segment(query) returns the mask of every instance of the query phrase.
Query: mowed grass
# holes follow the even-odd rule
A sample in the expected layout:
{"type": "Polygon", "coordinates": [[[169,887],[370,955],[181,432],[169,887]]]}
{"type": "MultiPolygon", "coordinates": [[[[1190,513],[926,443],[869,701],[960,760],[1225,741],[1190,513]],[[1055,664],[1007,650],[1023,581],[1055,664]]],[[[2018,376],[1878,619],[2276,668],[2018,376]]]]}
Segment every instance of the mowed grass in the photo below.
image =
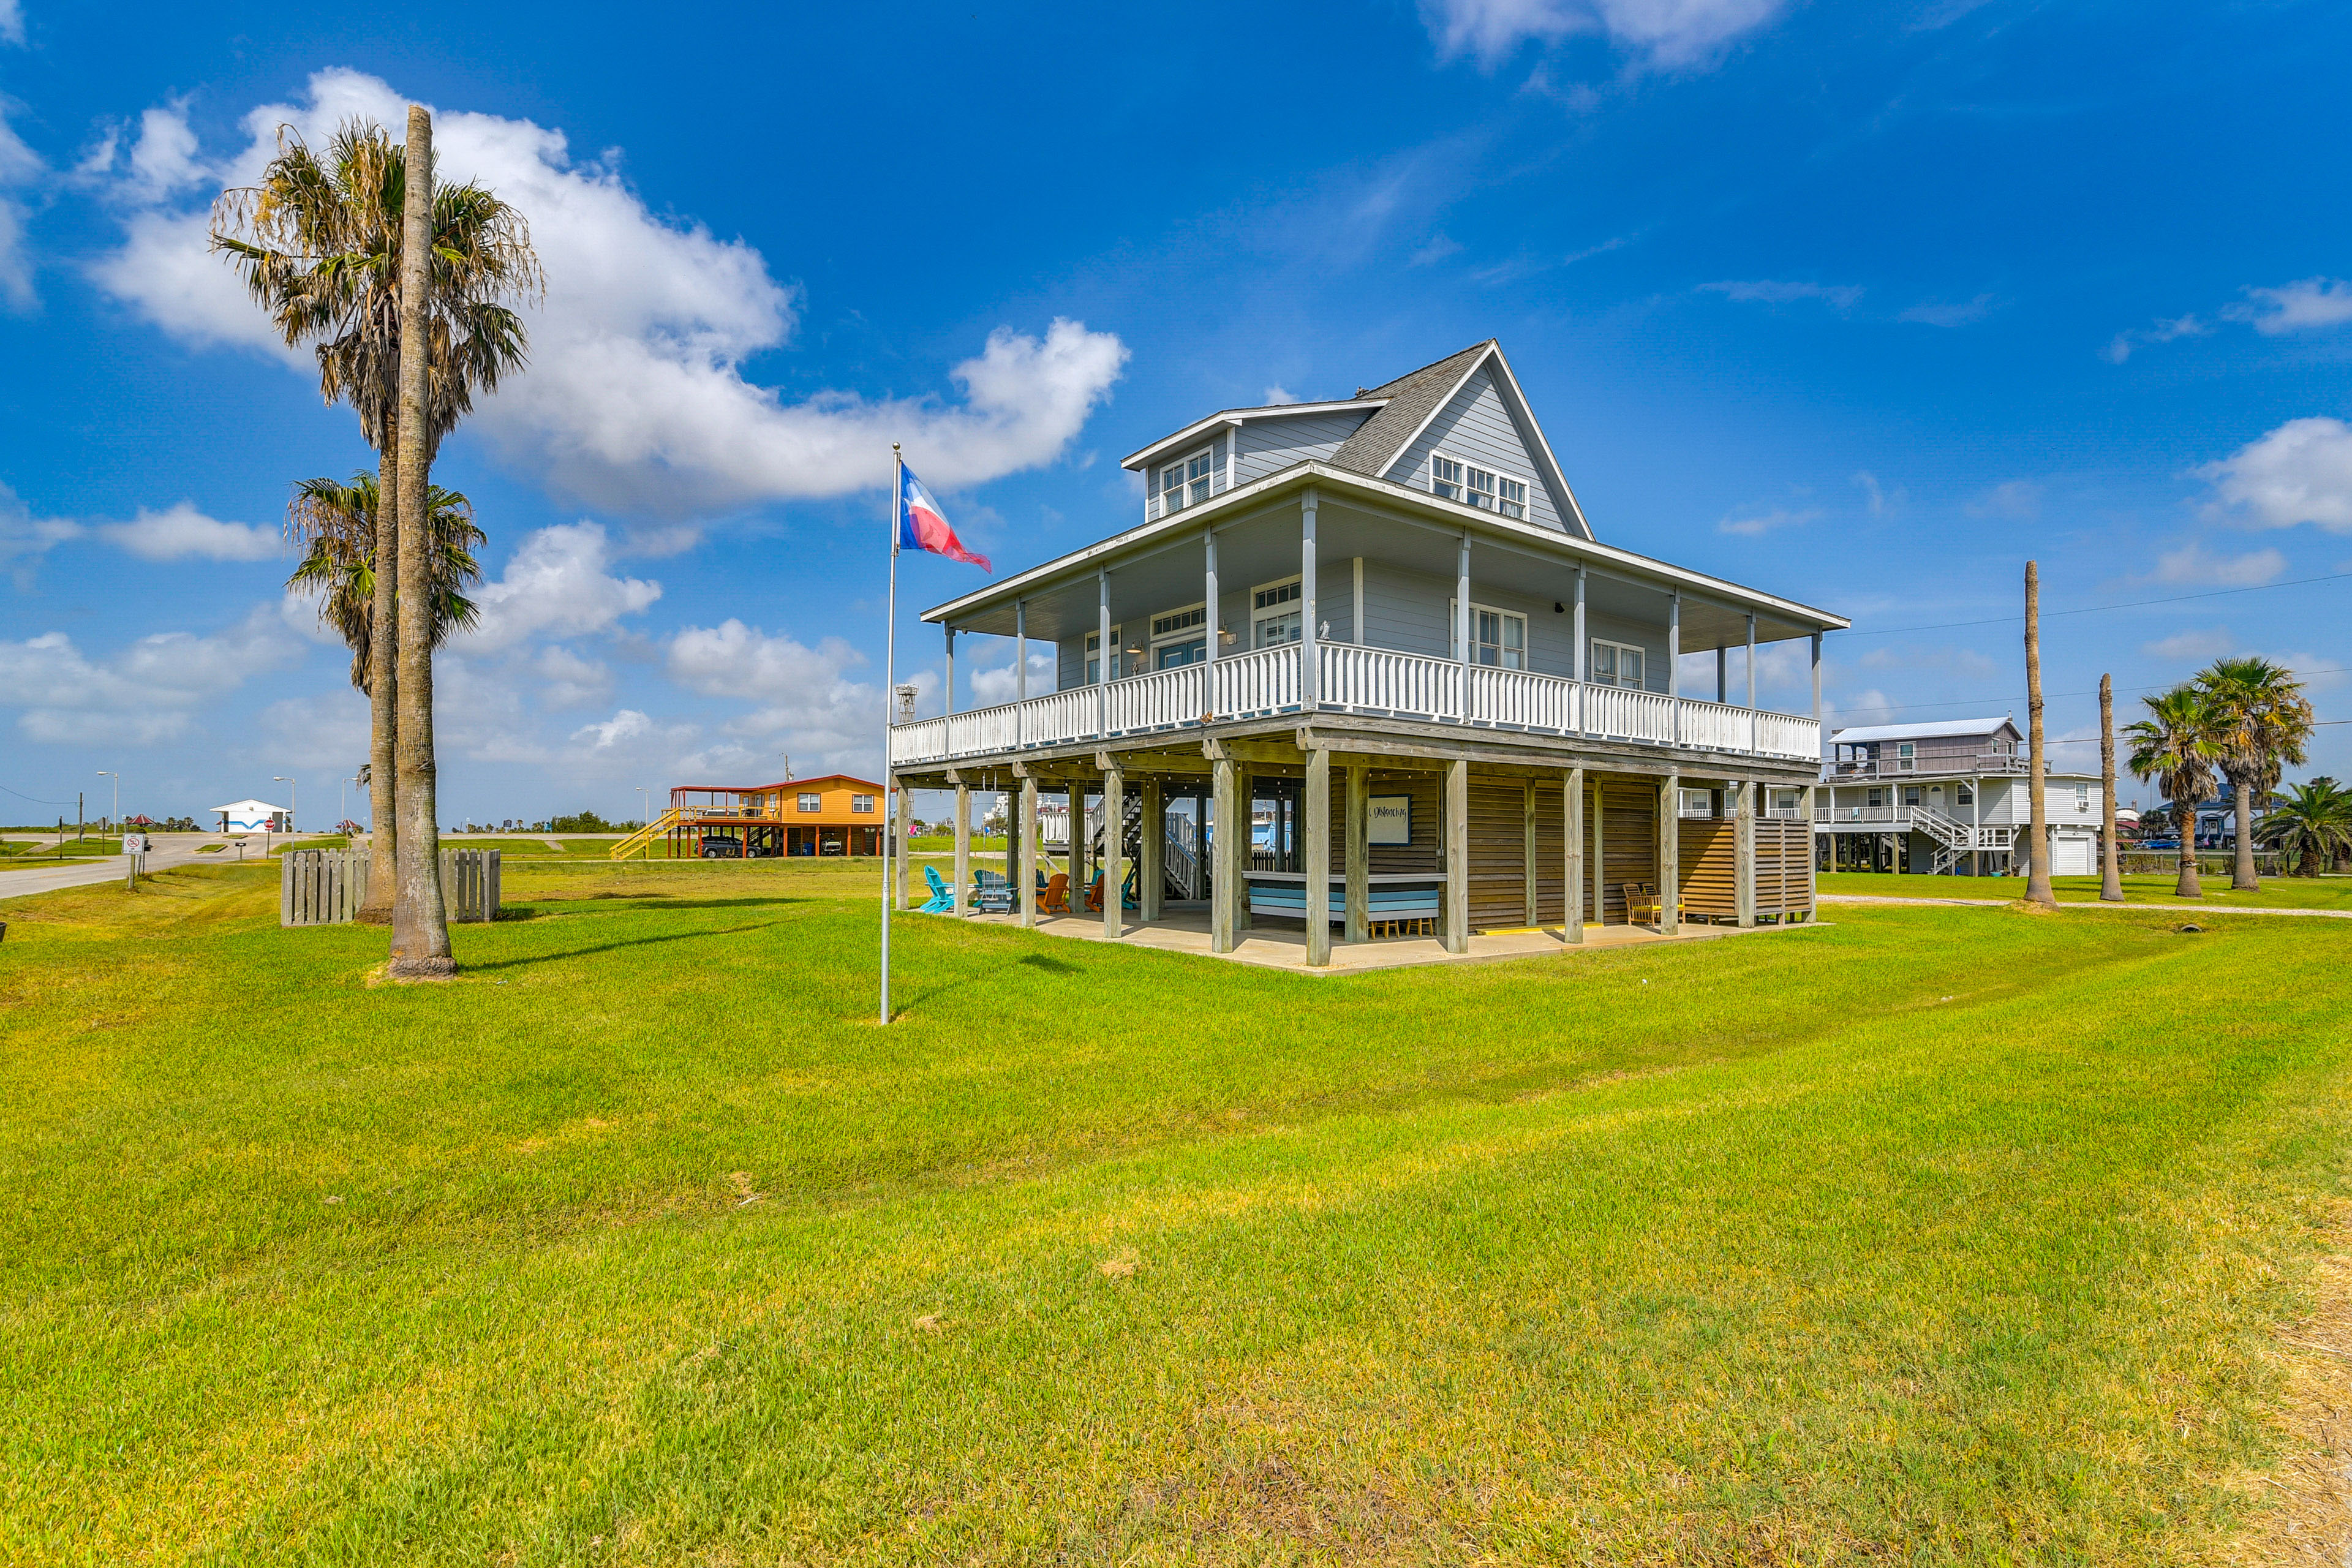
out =
{"type": "MultiPolygon", "coordinates": [[[[1843,872],[1821,874],[1817,879],[1821,892],[1909,898],[2014,900],[2024,896],[2024,878],[1934,876],[1888,873],[1843,872]]],[[[2259,890],[2231,891],[2228,874],[2200,877],[2203,904],[2275,908],[2352,910],[2352,877],[2263,876],[2259,890]]],[[[2174,873],[2128,875],[2122,878],[2126,903],[2177,905],[2197,902],[2178,898],[2174,873]]],[[[2053,892],[2061,902],[2097,902],[2101,886],[2100,878],[2053,877],[2053,892]]]]}
{"type": "Polygon", "coordinates": [[[1328,981],[908,915],[895,926],[901,1021],[874,1026],[872,867],[783,862],[611,868],[510,866],[505,890],[529,918],[457,930],[458,983],[372,987],[381,931],[277,929],[268,870],[223,866],[11,903],[0,960],[0,1231],[1,1558],[39,1562],[630,1563],[2102,1563],[2221,1561],[2269,1505],[2281,1348],[2347,1197],[2347,995],[2335,922],[2249,920],[2199,936],[2154,913],[2061,921],[1994,910],[1841,908],[1825,926],[1732,940],[1328,981]]]}

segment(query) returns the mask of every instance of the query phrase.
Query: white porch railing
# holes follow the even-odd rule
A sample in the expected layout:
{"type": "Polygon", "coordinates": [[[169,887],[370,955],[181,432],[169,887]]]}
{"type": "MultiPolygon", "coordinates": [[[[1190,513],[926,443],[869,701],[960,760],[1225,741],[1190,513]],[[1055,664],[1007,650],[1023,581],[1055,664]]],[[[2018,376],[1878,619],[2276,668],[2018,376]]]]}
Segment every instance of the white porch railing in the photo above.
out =
{"type": "MultiPolygon", "coordinates": [[[[1316,710],[1663,745],[1810,763],[1821,756],[1818,721],[1622,688],[1580,684],[1564,678],[1349,645],[1320,644],[1318,648],[1316,710]]],[[[898,767],[1307,710],[1301,689],[1301,647],[1292,645],[1057,692],[1017,703],[896,725],[891,731],[891,766],[898,767]]]]}

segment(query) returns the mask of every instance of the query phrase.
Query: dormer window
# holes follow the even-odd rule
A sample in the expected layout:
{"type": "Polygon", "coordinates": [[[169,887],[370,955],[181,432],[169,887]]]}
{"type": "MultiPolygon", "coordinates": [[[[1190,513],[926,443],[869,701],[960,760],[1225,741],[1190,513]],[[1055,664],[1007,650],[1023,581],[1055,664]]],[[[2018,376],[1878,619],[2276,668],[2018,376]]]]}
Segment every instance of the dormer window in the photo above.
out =
{"type": "Polygon", "coordinates": [[[1467,480],[1465,500],[1469,505],[1491,510],[1495,505],[1496,474],[1473,466],[1466,468],[1467,480]]]}
{"type": "Polygon", "coordinates": [[[1207,500],[1213,492],[1215,469],[1215,451],[1213,445],[1171,463],[1160,469],[1160,483],[1163,514],[1207,500]]]}
{"type": "Polygon", "coordinates": [[[1442,499],[1462,500],[1463,464],[1439,454],[1432,458],[1432,490],[1442,499]]]}
{"type": "Polygon", "coordinates": [[[1521,520],[1528,516],[1528,482],[1438,452],[1431,459],[1431,489],[1433,495],[1521,520]]]}

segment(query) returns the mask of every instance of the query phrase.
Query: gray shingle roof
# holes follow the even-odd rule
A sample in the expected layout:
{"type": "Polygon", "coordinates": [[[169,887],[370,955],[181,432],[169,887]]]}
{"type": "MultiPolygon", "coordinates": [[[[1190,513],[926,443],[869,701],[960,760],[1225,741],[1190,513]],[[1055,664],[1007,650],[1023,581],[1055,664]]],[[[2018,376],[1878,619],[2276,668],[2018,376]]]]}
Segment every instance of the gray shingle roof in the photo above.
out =
{"type": "Polygon", "coordinates": [[[1495,345],[1491,338],[1361,395],[1367,398],[1385,398],[1389,401],[1338,447],[1330,461],[1335,466],[1379,478],[1394,460],[1404,444],[1460,383],[1476,359],[1495,345]]]}

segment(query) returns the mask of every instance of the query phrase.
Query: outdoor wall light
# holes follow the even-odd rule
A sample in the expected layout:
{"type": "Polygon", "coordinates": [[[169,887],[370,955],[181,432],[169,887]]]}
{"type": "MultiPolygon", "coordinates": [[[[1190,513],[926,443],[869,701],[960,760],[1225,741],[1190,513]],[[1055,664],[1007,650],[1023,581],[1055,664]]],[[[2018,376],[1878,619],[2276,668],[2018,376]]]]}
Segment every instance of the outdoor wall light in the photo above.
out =
{"type": "Polygon", "coordinates": [[[1220,628],[1217,635],[1221,646],[1232,646],[1237,642],[1237,635],[1232,630],[1228,628],[1220,628]]]}

